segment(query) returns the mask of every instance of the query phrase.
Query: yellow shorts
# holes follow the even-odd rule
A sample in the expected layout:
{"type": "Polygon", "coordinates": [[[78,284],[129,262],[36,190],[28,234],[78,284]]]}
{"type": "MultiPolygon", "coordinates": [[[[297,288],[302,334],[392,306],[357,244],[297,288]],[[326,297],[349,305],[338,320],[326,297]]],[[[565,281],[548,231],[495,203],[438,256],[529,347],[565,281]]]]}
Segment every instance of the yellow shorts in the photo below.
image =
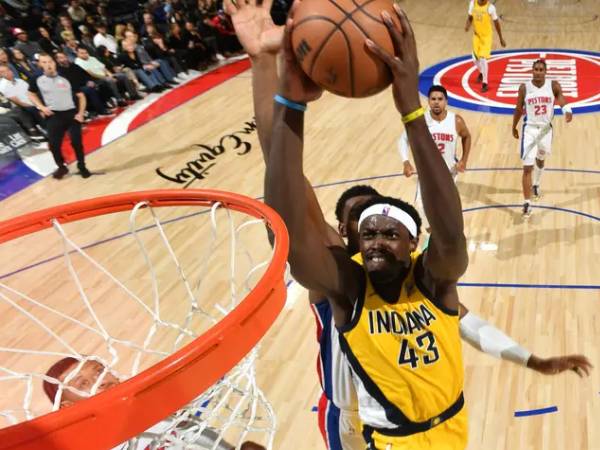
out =
{"type": "Polygon", "coordinates": [[[491,55],[492,43],[492,36],[480,38],[479,36],[474,34],[473,37],[473,53],[476,59],[484,58],[488,59],[491,55]]]}
{"type": "Polygon", "coordinates": [[[372,435],[372,441],[375,446],[367,447],[370,450],[465,450],[468,442],[468,426],[467,411],[465,407],[452,418],[435,427],[427,431],[407,436],[398,437],[394,436],[386,436],[374,431],[372,435]]]}

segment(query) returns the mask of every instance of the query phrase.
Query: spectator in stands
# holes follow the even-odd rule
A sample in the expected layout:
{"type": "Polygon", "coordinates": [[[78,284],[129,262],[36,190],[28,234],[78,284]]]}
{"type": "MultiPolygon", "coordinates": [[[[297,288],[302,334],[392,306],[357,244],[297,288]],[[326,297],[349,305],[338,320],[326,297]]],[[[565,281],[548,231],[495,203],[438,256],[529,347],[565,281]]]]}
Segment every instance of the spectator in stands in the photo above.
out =
{"type": "Polygon", "coordinates": [[[27,32],[20,28],[16,28],[13,30],[13,34],[17,40],[13,48],[19,49],[28,59],[33,59],[34,55],[44,52],[39,44],[34,41],[30,41],[27,32]]]}
{"type": "Polygon", "coordinates": [[[48,143],[58,169],[52,174],[55,179],[62,179],[68,172],[62,153],[62,143],[66,132],[68,131],[71,139],[71,143],[76,153],[79,171],[83,178],[87,178],[92,175],[86,167],[81,132],[81,125],[84,121],[84,113],[86,105],[86,97],[78,88],[74,86],[65,78],[58,74],[56,64],[49,54],[41,54],[39,60],[40,64],[43,69],[43,74],[31,82],[29,88],[29,95],[31,100],[47,119],[48,143]]]}
{"type": "Polygon", "coordinates": [[[148,31],[148,27],[154,27],[156,31],[162,34],[166,33],[168,31],[168,27],[164,24],[155,23],[153,15],[149,12],[143,12],[143,22],[140,28],[139,35],[143,38],[150,38],[150,32],[148,31]]]}
{"type": "Polygon", "coordinates": [[[144,46],[151,57],[156,60],[159,59],[164,59],[168,61],[177,73],[179,77],[183,77],[183,74],[188,72],[189,68],[185,60],[185,55],[183,55],[175,49],[169,47],[160,33],[155,29],[154,25],[148,25],[147,29],[151,35],[148,38],[144,40],[144,46]]]}
{"type": "Polygon", "coordinates": [[[209,63],[214,63],[218,61],[216,56],[218,52],[218,48],[216,44],[216,39],[211,37],[207,39],[202,35],[195,25],[191,20],[186,20],[184,26],[185,30],[190,34],[190,37],[193,42],[202,46],[205,54],[205,58],[208,59],[209,63]]]}
{"type": "Polygon", "coordinates": [[[47,28],[42,26],[37,29],[41,37],[38,40],[38,42],[43,51],[51,55],[58,51],[60,51],[61,47],[59,43],[52,39],[47,28]]]}
{"type": "Polygon", "coordinates": [[[116,55],[118,51],[118,46],[117,41],[114,36],[107,33],[107,27],[105,23],[98,23],[96,27],[97,32],[93,39],[94,46],[98,48],[101,46],[103,46],[108,49],[108,51],[114,55],[116,55]]]}
{"type": "Polygon", "coordinates": [[[88,27],[84,25],[79,25],[79,29],[81,33],[81,38],[79,41],[79,45],[85,47],[91,55],[97,56],[96,47],[93,41],[93,36],[90,31],[88,27]]]}
{"type": "Polygon", "coordinates": [[[67,10],[70,17],[76,24],[83,24],[85,20],[87,13],[85,9],[81,6],[78,0],[71,0],[70,5],[67,10]]]}
{"type": "Polygon", "coordinates": [[[57,37],[62,37],[62,32],[70,32],[72,36],[76,39],[80,39],[80,33],[78,29],[74,27],[71,19],[68,15],[62,14],[59,17],[59,24],[56,29],[55,33],[57,37]]]}
{"type": "Polygon", "coordinates": [[[166,59],[159,59],[153,60],[150,56],[145,48],[138,41],[137,33],[127,30],[125,33],[125,41],[134,44],[136,53],[139,60],[143,65],[151,65],[158,69],[165,80],[165,84],[169,86],[175,86],[179,80],[175,80],[176,74],[166,59]]]}
{"type": "Polygon", "coordinates": [[[115,27],[115,38],[117,42],[117,45],[120,47],[125,38],[126,25],[122,24],[117,24],[115,27]]]}
{"type": "Polygon", "coordinates": [[[187,67],[197,70],[206,70],[208,63],[208,61],[206,49],[200,39],[200,42],[192,40],[192,37],[188,31],[182,28],[176,23],[172,23],[170,27],[170,33],[168,41],[168,46],[179,52],[179,53],[184,60],[187,67]]]}
{"type": "Polygon", "coordinates": [[[9,55],[6,49],[2,48],[0,48],[0,64],[2,64],[6,65],[10,68],[13,73],[15,77],[19,77],[19,74],[16,68],[12,63],[9,58],[9,55]]]}
{"type": "Polygon", "coordinates": [[[85,47],[78,47],[77,52],[77,57],[74,63],[82,68],[93,78],[96,83],[110,92],[112,96],[117,102],[118,106],[127,106],[127,102],[122,96],[119,87],[128,95],[131,100],[137,100],[141,99],[133,84],[125,74],[114,74],[107,69],[106,66],[95,57],[91,56],[85,47]]]}
{"type": "Polygon", "coordinates": [[[41,70],[28,61],[24,54],[17,48],[12,48],[11,52],[12,56],[13,64],[19,75],[19,77],[28,82],[41,74],[41,70]]]}
{"type": "Polygon", "coordinates": [[[28,83],[19,78],[15,78],[10,68],[6,65],[0,63],[0,93],[10,101],[14,107],[10,109],[14,112],[16,120],[23,126],[32,140],[46,140],[35,125],[43,126],[43,119],[29,98],[28,93],[29,86],[28,83]]]}
{"type": "Polygon", "coordinates": [[[136,46],[133,42],[127,41],[123,41],[122,46],[123,51],[119,55],[119,62],[124,66],[132,70],[140,81],[145,85],[149,92],[162,92],[170,86],[165,85],[165,81],[155,64],[148,63],[144,64],[139,60],[135,50],[136,46]]]}
{"type": "Polygon", "coordinates": [[[117,56],[109,52],[107,48],[103,46],[99,46],[97,49],[98,56],[98,60],[102,62],[111,72],[120,76],[123,74],[132,82],[138,95],[143,96],[142,90],[146,89],[145,85],[140,83],[135,74],[134,71],[122,64],[117,56]]]}
{"type": "Polygon", "coordinates": [[[98,87],[90,75],[80,67],[71,63],[66,55],[62,52],[57,52],[55,56],[59,75],[69,80],[72,86],[83,92],[86,97],[90,114],[101,116],[111,116],[110,105],[106,106],[101,96],[98,87]]]}
{"type": "Polygon", "coordinates": [[[205,22],[215,30],[217,34],[217,40],[220,51],[224,56],[228,57],[237,53],[241,50],[241,46],[235,34],[235,31],[231,22],[224,12],[220,10],[214,17],[207,22],[205,22]]]}
{"type": "Polygon", "coordinates": [[[57,26],[57,22],[55,17],[47,10],[42,11],[41,27],[42,26],[48,30],[56,30],[57,26]]]}

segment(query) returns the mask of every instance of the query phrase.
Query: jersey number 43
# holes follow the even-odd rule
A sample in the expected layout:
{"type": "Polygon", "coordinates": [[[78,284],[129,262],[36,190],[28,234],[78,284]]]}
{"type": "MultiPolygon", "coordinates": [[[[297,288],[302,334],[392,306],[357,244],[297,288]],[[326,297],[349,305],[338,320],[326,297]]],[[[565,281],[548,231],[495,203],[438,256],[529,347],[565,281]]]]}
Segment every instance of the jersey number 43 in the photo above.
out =
{"type": "Polygon", "coordinates": [[[419,359],[426,365],[435,363],[439,358],[439,352],[436,346],[435,337],[431,331],[429,331],[416,337],[415,341],[422,354],[420,358],[415,349],[410,346],[408,340],[403,339],[400,346],[400,351],[398,361],[399,365],[410,365],[411,369],[416,369],[419,364],[419,359]]]}

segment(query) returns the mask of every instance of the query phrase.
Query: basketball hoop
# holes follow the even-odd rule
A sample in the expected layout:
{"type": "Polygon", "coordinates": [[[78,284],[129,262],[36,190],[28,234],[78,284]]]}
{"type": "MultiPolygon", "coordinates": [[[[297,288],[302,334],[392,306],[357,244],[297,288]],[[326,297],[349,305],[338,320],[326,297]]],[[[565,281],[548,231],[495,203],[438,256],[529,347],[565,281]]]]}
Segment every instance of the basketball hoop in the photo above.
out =
{"type": "MultiPolygon", "coordinates": [[[[91,311],[101,331],[106,329],[87,294],[80,274],[74,266],[73,257],[85,258],[86,263],[95,268],[135,301],[143,301],[140,307],[151,319],[150,329],[164,328],[175,335],[172,352],[168,356],[150,347],[155,335],[147,335],[142,345],[105,333],[106,347],[113,359],[77,352],[82,361],[96,359],[112,371],[121,361],[116,351],[126,346],[135,356],[131,376],[114,387],[60,410],[55,399],[54,411],[39,416],[31,411],[31,390],[44,380],[45,366],[29,373],[15,372],[0,360],[0,380],[18,379],[28,386],[22,408],[27,420],[0,429],[0,449],[39,450],[105,450],[137,437],[167,417],[175,418],[173,427],[158,432],[149,448],[218,448],[225,437],[210,440],[211,446],[197,444],[199,437],[206,438],[207,430],[221,429],[217,423],[242,427],[236,449],[248,433],[263,432],[268,435],[266,446],[273,445],[274,418],[263,428],[255,424],[261,407],[269,415],[273,411],[254,380],[255,347],[281,311],[286,293],[284,278],[288,246],[288,238],[284,223],[274,211],[261,202],[241,195],[213,190],[155,190],[114,195],[71,203],[31,213],[0,223],[0,245],[54,227],[64,247],[63,258],[87,309],[91,311]],[[218,302],[215,307],[222,315],[208,313],[199,303],[189,274],[180,262],[164,228],[182,217],[162,221],[154,210],[167,207],[204,208],[185,217],[210,217],[213,242],[207,254],[211,256],[216,245],[218,213],[228,217],[227,229],[231,231],[231,273],[225,306],[218,302]],[[153,302],[148,303],[87,253],[87,247],[75,244],[62,227],[67,224],[126,211],[130,211],[130,232],[126,235],[137,242],[152,283],[153,302]],[[172,323],[161,315],[156,266],[152,261],[154,255],[140,236],[143,230],[157,230],[155,241],[160,241],[167,247],[165,261],[172,261],[181,280],[190,311],[180,323],[172,323]],[[247,290],[235,286],[235,250],[240,233],[254,223],[264,235],[265,224],[274,236],[273,250],[266,244],[271,259],[254,266],[244,278],[247,290]],[[219,406],[231,413],[231,417],[204,424],[219,406]],[[200,333],[191,325],[199,317],[207,317],[208,328],[200,333]],[[141,228],[137,227],[138,214],[150,214],[151,224],[141,228]],[[239,226],[235,226],[232,212],[253,217],[239,226]],[[140,361],[146,355],[162,358],[146,369],[140,361]],[[263,276],[251,288],[248,281],[260,270],[263,276]],[[225,406],[237,394],[239,406],[225,406]],[[185,433],[179,431],[183,422],[186,428],[185,433]],[[241,400],[243,391],[250,393],[241,400]]],[[[54,317],[58,314],[74,326],[80,326],[83,330],[94,327],[58,312],[9,286],[0,277],[0,306],[3,300],[60,341],[61,336],[20,302],[27,302],[54,317]]],[[[199,256],[191,259],[201,274],[205,259],[199,256]]],[[[67,389],[60,380],[50,380],[58,386],[58,392],[67,389]]],[[[25,352],[5,347],[0,341],[1,352],[25,352]]],[[[17,414],[0,410],[0,416],[11,417],[17,414]]],[[[55,353],[40,351],[36,354],[50,355],[55,353]]],[[[72,350],[59,355],[73,355],[72,350]]]]}

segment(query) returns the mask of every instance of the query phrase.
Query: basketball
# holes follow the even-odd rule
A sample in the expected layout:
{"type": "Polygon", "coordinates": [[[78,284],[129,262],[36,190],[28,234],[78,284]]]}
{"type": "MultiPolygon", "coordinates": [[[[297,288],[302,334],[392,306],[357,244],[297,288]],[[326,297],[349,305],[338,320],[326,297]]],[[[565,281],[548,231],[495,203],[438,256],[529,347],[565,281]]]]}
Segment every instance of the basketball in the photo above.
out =
{"type": "Polygon", "coordinates": [[[328,91],[341,96],[359,98],[373,95],[383,90],[391,83],[392,77],[388,67],[368,50],[364,41],[368,38],[393,54],[393,45],[387,29],[381,17],[381,11],[387,10],[394,21],[398,22],[392,0],[303,0],[295,11],[292,35],[292,43],[296,57],[306,74],[316,83],[328,91]]]}

